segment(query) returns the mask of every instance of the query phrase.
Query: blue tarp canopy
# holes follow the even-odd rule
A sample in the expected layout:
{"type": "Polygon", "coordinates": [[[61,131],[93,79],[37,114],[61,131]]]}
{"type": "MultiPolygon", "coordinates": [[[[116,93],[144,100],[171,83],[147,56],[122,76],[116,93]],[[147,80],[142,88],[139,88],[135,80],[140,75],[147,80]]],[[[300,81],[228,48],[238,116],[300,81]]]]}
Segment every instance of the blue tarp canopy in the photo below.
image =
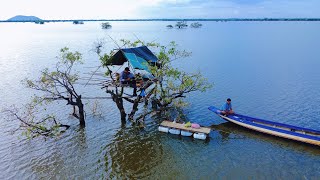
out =
{"type": "Polygon", "coordinates": [[[133,68],[135,69],[148,70],[148,62],[144,59],[135,55],[134,53],[124,53],[125,56],[130,63],[133,68]]]}
{"type": "Polygon", "coordinates": [[[136,69],[147,70],[148,72],[148,62],[151,66],[152,65],[156,64],[158,60],[156,56],[145,46],[140,46],[142,47],[128,48],[121,49],[112,57],[111,64],[112,65],[123,65],[124,63],[129,61],[130,65],[134,68],[136,69]]]}

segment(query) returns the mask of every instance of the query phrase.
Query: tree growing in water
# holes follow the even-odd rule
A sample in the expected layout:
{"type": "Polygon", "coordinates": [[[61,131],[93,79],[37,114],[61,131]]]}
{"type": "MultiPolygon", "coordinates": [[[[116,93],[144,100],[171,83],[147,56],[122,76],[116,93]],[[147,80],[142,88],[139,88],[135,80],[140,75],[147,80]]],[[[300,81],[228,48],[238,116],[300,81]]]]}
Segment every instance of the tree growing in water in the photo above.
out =
{"type": "Polygon", "coordinates": [[[101,23],[101,25],[102,29],[108,29],[112,28],[111,24],[108,22],[103,22],[105,23],[101,23]]]}
{"type": "MultiPolygon", "coordinates": [[[[134,122],[142,122],[146,116],[154,112],[158,112],[160,115],[170,109],[174,109],[182,107],[187,104],[181,100],[188,94],[195,91],[204,91],[212,86],[199,72],[195,73],[190,73],[180,70],[172,65],[172,61],[182,58],[186,58],[192,54],[188,52],[179,50],[176,43],[172,42],[167,46],[163,46],[157,43],[146,43],[139,41],[131,42],[127,40],[121,40],[122,44],[121,47],[135,47],[145,45],[156,50],[156,54],[158,59],[157,65],[148,64],[149,70],[154,77],[155,78],[149,81],[140,89],[146,92],[146,96],[144,97],[140,95],[136,97],[126,97],[123,93],[123,86],[119,85],[109,85],[105,86],[107,93],[111,95],[112,99],[116,104],[120,112],[121,116],[122,122],[126,122],[126,117],[128,114],[128,119],[134,122]],[[132,108],[130,113],[126,113],[124,106],[124,100],[132,104],[132,108]],[[135,117],[135,115],[138,111],[140,104],[144,104],[144,111],[139,113],[139,116],[135,117]],[[151,106],[147,105],[151,99],[151,106]]],[[[96,47],[96,51],[100,58],[102,65],[107,68],[108,76],[112,83],[116,81],[113,76],[109,67],[112,65],[112,57],[115,53],[115,51],[111,51],[110,53],[102,53],[102,43],[98,43],[96,47]]]]}
{"type": "MultiPolygon", "coordinates": [[[[182,99],[188,94],[195,91],[204,91],[212,86],[200,73],[188,73],[180,70],[172,65],[172,61],[190,56],[189,52],[178,50],[177,45],[173,41],[167,46],[162,46],[156,43],[144,43],[140,41],[131,42],[126,40],[121,40],[123,46],[134,47],[142,45],[146,45],[155,50],[158,60],[156,64],[148,64],[149,71],[155,77],[146,82],[139,90],[146,92],[144,97],[142,94],[136,97],[125,96],[124,91],[124,87],[119,84],[107,85],[103,87],[116,105],[120,112],[122,123],[125,123],[127,119],[143,124],[145,117],[156,111],[159,116],[165,115],[170,110],[184,107],[186,103],[182,99]],[[130,103],[132,108],[127,113],[124,107],[124,102],[130,103]],[[138,109],[143,105],[143,111],[138,109]]],[[[75,65],[82,63],[80,52],[70,52],[68,48],[63,48],[59,57],[59,61],[56,65],[55,71],[51,71],[47,68],[42,71],[40,77],[36,80],[32,80],[26,79],[24,82],[27,87],[39,91],[39,95],[34,97],[32,102],[27,105],[24,114],[18,114],[17,109],[6,110],[17,119],[21,121],[21,128],[26,129],[28,134],[32,134],[48,136],[52,136],[61,133],[60,127],[68,128],[70,126],[59,123],[53,115],[48,115],[40,118],[36,118],[35,114],[45,108],[45,105],[49,104],[54,101],[63,100],[73,107],[73,114],[79,121],[81,127],[85,127],[85,122],[84,105],[82,101],[82,96],[76,91],[75,84],[79,78],[78,72],[74,71],[75,65]],[[40,110],[36,109],[40,105],[40,110]]],[[[110,82],[116,82],[114,75],[109,67],[112,63],[112,57],[116,51],[113,50],[108,53],[102,53],[103,43],[98,43],[95,49],[100,58],[101,64],[107,68],[107,76],[110,82]]]]}
{"type": "Polygon", "coordinates": [[[186,21],[178,21],[175,26],[180,29],[183,28],[189,27],[188,26],[186,21]]]}
{"type": "Polygon", "coordinates": [[[73,116],[78,119],[81,127],[85,126],[84,104],[82,102],[81,95],[76,90],[74,85],[78,79],[79,75],[74,69],[75,64],[82,64],[80,52],[70,52],[68,48],[63,48],[60,52],[59,60],[56,64],[55,70],[51,71],[47,68],[41,71],[41,76],[36,80],[25,79],[23,83],[29,88],[39,91],[40,96],[34,94],[33,100],[25,106],[25,111],[20,115],[17,108],[7,109],[6,112],[8,112],[21,122],[21,128],[26,129],[27,134],[31,136],[36,135],[40,135],[49,136],[58,134],[60,127],[70,127],[67,125],[63,125],[57,121],[54,115],[47,115],[44,117],[37,117],[36,114],[45,110],[46,110],[45,106],[56,100],[65,100],[67,104],[73,106],[73,116]]]}
{"type": "Polygon", "coordinates": [[[73,69],[76,64],[82,64],[82,55],[78,52],[70,52],[68,48],[62,48],[60,51],[61,54],[58,58],[59,60],[56,65],[56,69],[53,71],[49,71],[48,67],[41,72],[41,77],[37,80],[32,80],[26,79],[25,81],[27,87],[45,93],[41,96],[36,96],[37,101],[47,101],[49,102],[57,100],[63,100],[67,101],[67,105],[73,106],[73,116],[79,120],[80,126],[84,127],[85,125],[84,106],[82,102],[81,96],[76,90],[74,86],[75,82],[78,80],[79,76],[77,72],[73,69]],[[78,110],[78,114],[76,111],[76,106],[78,110]]]}
{"type": "Polygon", "coordinates": [[[202,27],[202,24],[198,22],[193,22],[195,23],[191,23],[190,27],[193,28],[198,28],[202,27]]]}

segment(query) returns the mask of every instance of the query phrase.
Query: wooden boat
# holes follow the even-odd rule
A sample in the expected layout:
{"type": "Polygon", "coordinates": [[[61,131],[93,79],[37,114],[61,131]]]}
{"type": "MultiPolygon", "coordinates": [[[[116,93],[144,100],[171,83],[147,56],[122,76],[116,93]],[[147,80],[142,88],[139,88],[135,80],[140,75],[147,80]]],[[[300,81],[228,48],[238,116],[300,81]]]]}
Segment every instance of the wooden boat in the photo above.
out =
{"type": "Polygon", "coordinates": [[[242,115],[238,114],[235,114],[226,116],[222,115],[220,110],[214,106],[210,106],[208,109],[213,112],[215,113],[225,120],[226,120],[241,126],[247,128],[264,133],[280,137],[298,141],[311,144],[320,146],[320,131],[304,128],[290,125],[281,123],[274,122],[260,119],[242,115]]]}

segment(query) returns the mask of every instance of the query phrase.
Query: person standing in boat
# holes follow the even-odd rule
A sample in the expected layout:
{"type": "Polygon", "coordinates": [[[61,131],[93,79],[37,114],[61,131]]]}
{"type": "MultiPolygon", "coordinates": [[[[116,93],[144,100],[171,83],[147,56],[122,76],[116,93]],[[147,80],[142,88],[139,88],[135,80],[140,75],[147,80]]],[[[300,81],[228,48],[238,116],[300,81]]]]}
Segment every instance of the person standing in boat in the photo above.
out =
{"type": "Polygon", "coordinates": [[[134,88],[133,92],[133,96],[137,96],[137,90],[136,81],[134,76],[130,71],[129,67],[126,67],[124,71],[121,73],[120,78],[121,84],[126,84],[130,85],[130,87],[134,88]]]}
{"type": "Polygon", "coordinates": [[[220,109],[221,110],[221,114],[225,115],[234,114],[234,112],[232,108],[231,100],[229,97],[225,103],[224,103],[220,109]]]}

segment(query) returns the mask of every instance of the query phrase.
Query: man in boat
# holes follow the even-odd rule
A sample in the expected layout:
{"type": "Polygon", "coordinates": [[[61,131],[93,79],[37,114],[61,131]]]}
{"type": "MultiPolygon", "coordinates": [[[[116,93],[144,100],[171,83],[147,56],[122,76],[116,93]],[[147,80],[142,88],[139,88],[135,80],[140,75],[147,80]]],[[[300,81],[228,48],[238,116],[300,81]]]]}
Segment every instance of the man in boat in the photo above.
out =
{"type": "Polygon", "coordinates": [[[225,115],[234,114],[234,112],[232,108],[231,100],[229,97],[225,103],[224,103],[220,109],[221,110],[221,114],[225,115]]]}
{"type": "Polygon", "coordinates": [[[133,96],[137,96],[137,90],[136,81],[134,76],[130,71],[129,67],[126,67],[124,71],[121,73],[120,78],[121,84],[126,84],[130,85],[130,87],[134,88],[133,92],[133,96]]]}

